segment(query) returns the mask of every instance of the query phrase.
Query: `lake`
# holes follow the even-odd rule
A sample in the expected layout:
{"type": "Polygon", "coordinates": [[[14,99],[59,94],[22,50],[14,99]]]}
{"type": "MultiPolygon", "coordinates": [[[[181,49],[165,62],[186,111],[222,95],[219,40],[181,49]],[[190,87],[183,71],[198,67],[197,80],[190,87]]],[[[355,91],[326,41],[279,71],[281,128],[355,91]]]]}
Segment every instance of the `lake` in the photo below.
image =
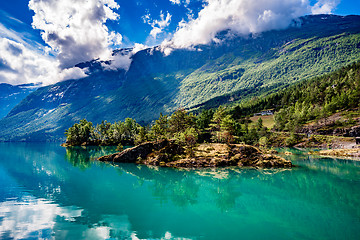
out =
{"type": "Polygon", "coordinates": [[[66,149],[55,144],[0,143],[0,239],[7,239],[252,239],[360,239],[360,162],[351,160],[323,158],[302,154],[285,156],[299,166],[292,169],[263,170],[231,168],[221,169],[181,170],[126,164],[115,165],[95,161],[98,156],[114,152],[115,148],[80,148],[66,149]]]}

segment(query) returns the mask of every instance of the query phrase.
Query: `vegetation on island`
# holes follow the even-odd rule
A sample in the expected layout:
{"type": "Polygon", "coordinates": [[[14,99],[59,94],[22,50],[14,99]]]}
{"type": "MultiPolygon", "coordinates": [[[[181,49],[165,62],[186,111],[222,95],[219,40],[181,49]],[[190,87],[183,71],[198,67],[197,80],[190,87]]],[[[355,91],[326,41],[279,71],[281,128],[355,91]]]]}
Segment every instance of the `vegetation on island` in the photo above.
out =
{"type": "Polygon", "coordinates": [[[75,146],[80,145],[101,145],[105,146],[118,145],[120,144],[125,145],[134,145],[137,141],[141,141],[141,136],[142,138],[145,129],[141,126],[134,120],[130,118],[126,118],[124,122],[119,121],[119,122],[110,123],[106,121],[102,121],[101,124],[94,126],[92,122],[90,122],[85,119],[80,120],[80,122],[75,124],[64,132],[67,138],[67,144],[75,146]]]}
{"type": "Polygon", "coordinates": [[[172,139],[191,150],[198,142],[233,143],[243,142],[251,144],[256,144],[261,137],[265,137],[270,134],[269,129],[263,127],[261,118],[255,126],[249,127],[247,120],[242,123],[235,120],[232,116],[230,110],[221,106],[215,110],[205,110],[196,116],[183,109],[179,109],[169,116],[161,114],[159,118],[150,126],[143,127],[134,120],[128,117],[124,122],[109,123],[105,121],[95,126],[90,122],[84,119],[70,127],[65,133],[67,138],[66,144],[69,146],[82,145],[136,145],[148,141],[167,139],[172,139]]]}

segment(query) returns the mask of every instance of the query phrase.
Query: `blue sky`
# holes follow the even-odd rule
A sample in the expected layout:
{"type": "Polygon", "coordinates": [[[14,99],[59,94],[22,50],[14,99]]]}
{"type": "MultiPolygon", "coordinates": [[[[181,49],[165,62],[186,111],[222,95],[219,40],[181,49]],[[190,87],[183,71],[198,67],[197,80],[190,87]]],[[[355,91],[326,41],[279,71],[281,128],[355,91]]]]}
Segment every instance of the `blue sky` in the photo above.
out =
{"type": "Polygon", "coordinates": [[[170,53],[174,48],[190,48],[198,44],[206,44],[212,41],[217,41],[215,34],[228,28],[237,34],[259,33],[266,30],[286,28],[293,18],[308,14],[332,13],[341,15],[360,14],[360,5],[357,0],[204,0],[73,0],[12,0],[10,1],[0,1],[0,81],[15,84],[35,82],[41,82],[45,85],[71,78],[80,78],[86,76],[85,71],[72,67],[77,63],[98,58],[105,60],[111,58],[111,50],[117,48],[136,47],[128,56],[113,57],[111,68],[127,68],[130,63],[131,54],[146,47],[160,45],[165,55],[170,53]]]}
{"type": "MultiPolygon", "coordinates": [[[[160,11],[169,12],[172,16],[172,20],[166,31],[170,32],[174,32],[177,26],[177,23],[181,21],[182,18],[187,18],[188,9],[182,5],[172,4],[170,0],[155,0],[151,1],[147,0],[115,0],[121,6],[117,11],[120,15],[119,21],[113,22],[109,22],[108,25],[110,28],[122,33],[128,40],[125,41],[125,47],[130,46],[134,43],[145,43],[148,36],[151,30],[151,26],[143,22],[142,17],[148,13],[150,13],[154,18],[160,16],[160,11]]],[[[29,26],[31,25],[34,12],[29,9],[28,4],[29,0],[12,0],[10,1],[0,1],[0,10],[4,11],[1,15],[5,13],[23,22],[29,26]]],[[[360,3],[356,0],[341,0],[332,13],[340,15],[360,14],[360,3]]],[[[196,13],[201,9],[202,1],[190,1],[189,7],[196,13]]],[[[38,30],[33,33],[40,35],[38,30]]],[[[311,2],[313,5],[316,1],[312,0],[311,2]]],[[[0,20],[1,22],[3,17],[1,17],[0,20]]]]}
{"type": "MultiPolygon", "coordinates": [[[[169,0],[157,0],[153,1],[145,0],[115,0],[120,6],[120,8],[114,11],[120,15],[119,21],[108,21],[107,26],[112,30],[122,33],[125,39],[122,47],[132,47],[134,43],[141,43],[145,44],[152,28],[148,23],[144,23],[143,18],[145,15],[150,14],[153,19],[159,18],[161,12],[165,13],[169,12],[172,16],[170,25],[166,28],[166,32],[175,32],[177,25],[183,18],[186,19],[190,8],[196,14],[201,8],[203,3],[199,0],[192,0],[188,6],[174,4],[169,0]]],[[[29,0],[13,0],[9,1],[0,1],[0,10],[4,11],[0,13],[0,22],[4,21],[4,14],[20,20],[31,28],[32,20],[34,13],[28,6],[29,0]]],[[[40,31],[38,30],[31,31],[31,29],[25,29],[28,31],[40,38],[40,31]]],[[[162,42],[159,39],[155,44],[162,42]]]]}

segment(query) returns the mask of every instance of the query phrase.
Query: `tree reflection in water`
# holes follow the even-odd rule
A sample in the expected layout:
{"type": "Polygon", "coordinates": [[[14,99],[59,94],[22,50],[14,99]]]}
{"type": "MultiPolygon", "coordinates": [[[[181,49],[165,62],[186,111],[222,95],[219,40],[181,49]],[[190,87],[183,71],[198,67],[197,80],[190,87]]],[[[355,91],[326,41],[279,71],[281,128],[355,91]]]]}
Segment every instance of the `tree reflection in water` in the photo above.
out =
{"type": "Polygon", "coordinates": [[[84,170],[90,167],[92,162],[98,158],[105,155],[110,154],[117,152],[115,146],[86,146],[88,147],[80,146],[75,146],[71,147],[67,147],[66,150],[66,159],[75,167],[77,167],[83,170],[84,170]]]}
{"type": "MultiPolygon", "coordinates": [[[[197,239],[236,239],[240,236],[249,239],[267,238],[272,233],[294,239],[303,239],[304,233],[311,235],[318,239],[334,236],[350,239],[358,239],[360,208],[359,178],[360,174],[360,162],[324,158],[320,159],[315,156],[301,155],[284,156],[293,159],[299,167],[287,170],[277,169],[262,170],[258,169],[223,168],[213,169],[174,169],[131,164],[119,164],[115,166],[105,163],[93,161],[99,156],[112,153],[115,148],[93,147],[64,149],[54,145],[44,145],[4,144],[0,152],[1,168],[0,195],[4,214],[0,216],[0,224],[16,220],[18,225],[27,224],[30,217],[37,216],[45,221],[33,221],[30,227],[39,226],[38,230],[45,229],[59,239],[89,239],[89,235],[109,238],[130,239],[133,234],[140,239],[159,239],[169,235],[197,239]],[[33,203],[24,199],[30,192],[34,203],[28,209],[19,204],[33,203]],[[21,220],[17,214],[24,214],[26,209],[29,216],[21,220]],[[49,212],[53,214],[48,218],[40,214],[49,212]],[[261,225],[261,231],[257,231],[261,225]]],[[[9,224],[6,229],[16,232],[9,224]]]]}
{"type": "Polygon", "coordinates": [[[182,208],[197,204],[204,201],[210,204],[214,204],[222,211],[227,211],[236,207],[236,201],[242,194],[240,188],[237,187],[244,177],[246,179],[257,178],[265,180],[271,179],[271,175],[281,172],[292,170],[276,169],[263,170],[253,169],[247,169],[243,170],[235,167],[224,168],[186,169],[178,169],[130,164],[113,164],[117,167],[119,174],[127,173],[138,178],[138,187],[142,186],[146,181],[153,196],[161,202],[166,203],[170,201],[175,205],[182,208]]]}

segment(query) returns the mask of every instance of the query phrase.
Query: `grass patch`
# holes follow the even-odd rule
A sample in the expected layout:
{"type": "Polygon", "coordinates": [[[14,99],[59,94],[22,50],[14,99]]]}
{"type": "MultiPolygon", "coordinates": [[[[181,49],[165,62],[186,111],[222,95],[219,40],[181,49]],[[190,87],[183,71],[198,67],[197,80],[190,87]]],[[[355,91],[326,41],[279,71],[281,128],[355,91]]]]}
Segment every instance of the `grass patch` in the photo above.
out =
{"type": "Polygon", "coordinates": [[[250,127],[254,125],[256,125],[257,122],[260,117],[263,121],[263,126],[269,128],[267,129],[272,129],[275,123],[274,116],[275,115],[269,115],[267,116],[254,116],[249,119],[253,122],[251,122],[250,127]]]}

